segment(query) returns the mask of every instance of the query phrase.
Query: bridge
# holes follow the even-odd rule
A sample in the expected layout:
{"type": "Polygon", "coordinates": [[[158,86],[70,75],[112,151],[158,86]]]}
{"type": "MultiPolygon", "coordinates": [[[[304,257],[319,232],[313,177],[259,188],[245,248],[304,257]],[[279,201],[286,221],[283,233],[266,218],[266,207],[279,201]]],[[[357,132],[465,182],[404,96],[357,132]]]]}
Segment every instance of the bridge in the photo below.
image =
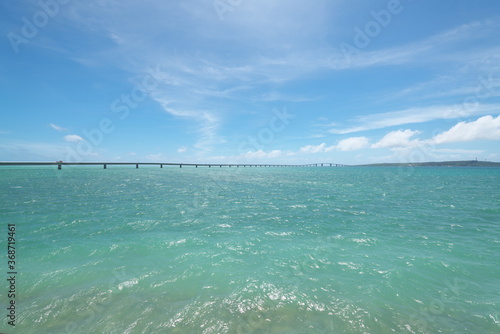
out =
{"type": "Polygon", "coordinates": [[[301,166],[310,167],[348,167],[352,165],[341,164],[335,163],[315,163],[313,164],[309,164],[303,165],[301,166]]]}
{"type": "Polygon", "coordinates": [[[164,166],[179,166],[179,168],[186,167],[209,167],[207,168],[216,167],[234,167],[238,168],[255,167],[344,167],[349,165],[333,163],[298,164],[232,164],[210,163],[187,163],[157,162],[72,162],[56,161],[54,162],[0,162],[0,166],[56,166],[60,170],[63,165],[68,165],[89,166],[96,165],[103,166],[103,168],[107,170],[107,166],[126,165],[136,166],[134,167],[138,169],[140,165],[155,165],[161,168],[164,166]]]}

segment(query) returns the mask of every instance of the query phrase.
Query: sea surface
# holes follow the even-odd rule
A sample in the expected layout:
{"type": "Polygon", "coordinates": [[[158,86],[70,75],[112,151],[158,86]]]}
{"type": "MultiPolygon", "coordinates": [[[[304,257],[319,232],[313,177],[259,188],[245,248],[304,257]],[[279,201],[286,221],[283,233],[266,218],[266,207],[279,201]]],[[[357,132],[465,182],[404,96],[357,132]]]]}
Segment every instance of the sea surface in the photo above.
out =
{"type": "Polygon", "coordinates": [[[1,309],[0,332],[30,334],[97,333],[184,333],[188,334],[259,333],[500,333],[500,168],[329,167],[249,168],[139,167],[63,167],[62,171],[49,167],[0,167],[0,274],[4,277],[0,285],[1,309]],[[8,326],[9,287],[7,261],[8,224],[16,224],[16,327],[8,326]]]}

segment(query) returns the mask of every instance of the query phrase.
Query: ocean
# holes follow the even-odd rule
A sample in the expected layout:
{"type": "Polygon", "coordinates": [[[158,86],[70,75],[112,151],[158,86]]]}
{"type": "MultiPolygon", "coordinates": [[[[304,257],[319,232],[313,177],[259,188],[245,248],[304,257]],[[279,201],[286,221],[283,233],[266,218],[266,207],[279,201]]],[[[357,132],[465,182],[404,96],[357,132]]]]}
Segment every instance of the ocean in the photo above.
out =
{"type": "Polygon", "coordinates": [[[190,334],[259,333],[500,333],[500,168],[327,167],[249,168],[139,167],[63,167],[62,171],[49,167],[0,167],[1,272],[4,277],[0,290],[2,310],[0,332],[29,334],[104,333],[186,333],[190,334]]]}

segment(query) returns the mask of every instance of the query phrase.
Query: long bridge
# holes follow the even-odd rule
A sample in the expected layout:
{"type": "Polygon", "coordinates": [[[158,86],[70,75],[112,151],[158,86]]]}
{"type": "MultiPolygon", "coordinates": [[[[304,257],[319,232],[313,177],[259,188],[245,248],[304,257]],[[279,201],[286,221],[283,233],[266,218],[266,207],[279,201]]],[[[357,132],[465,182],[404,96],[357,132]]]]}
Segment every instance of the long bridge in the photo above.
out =
{"type": "Polygon", "coordinates": [[[93,166],[98,165],[103,166],[103,168],[107,170],[107,166],[122,165],[130,165],[138,169],[140,165],[155,165],[161,168],[164,166],[179,166],[179,168],[185,167],[209,167],[207,168],[216,167],[244,167],[242,168],[249,167],[344,167],[349,165],[333,163],[296,164],[240,164],[206,163],[187,163],[157,162],[72,162],[57,161],[53,162],[0,162],[0,166],[57,166],[58,169],[62,169],[63,165],[93,166]]]}

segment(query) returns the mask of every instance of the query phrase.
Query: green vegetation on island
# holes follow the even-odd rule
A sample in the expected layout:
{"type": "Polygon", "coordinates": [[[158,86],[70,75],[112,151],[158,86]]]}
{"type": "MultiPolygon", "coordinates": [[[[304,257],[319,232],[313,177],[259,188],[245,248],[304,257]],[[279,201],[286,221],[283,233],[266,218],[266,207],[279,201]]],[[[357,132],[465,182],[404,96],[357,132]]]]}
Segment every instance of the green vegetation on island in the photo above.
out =
{"type": "Polygon", "coordinates": [[[358,165],[358,166],[381,167],[500,167],[500,163],[498,162],[483,161],[473,160],[469,160],[465,161],[454,161],[432,162],[410,163],[382,163],[372,164],[358,165]]]}

